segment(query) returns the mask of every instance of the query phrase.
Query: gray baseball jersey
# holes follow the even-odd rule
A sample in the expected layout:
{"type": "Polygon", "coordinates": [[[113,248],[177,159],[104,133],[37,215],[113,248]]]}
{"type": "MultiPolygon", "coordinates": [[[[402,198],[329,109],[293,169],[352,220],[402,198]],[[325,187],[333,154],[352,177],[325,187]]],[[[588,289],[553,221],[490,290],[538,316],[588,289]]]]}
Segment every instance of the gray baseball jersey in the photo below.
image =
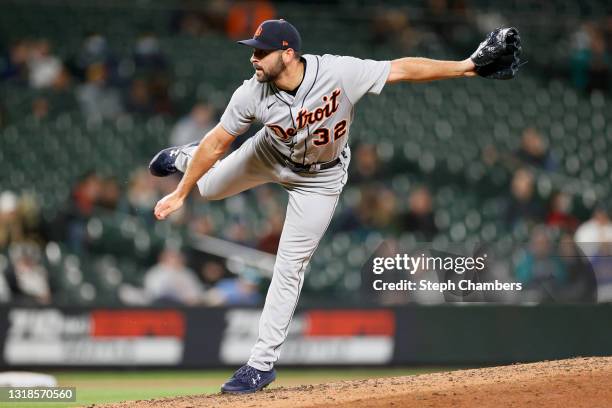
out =
{"type": "MultiPolygon", "coordinates": [[[[280,347],[285,340],[304,280],[304,272],[330,222],[342,190],[347,180],[347,170],[350,160],[350,149],[346,146],[355,105],[365,93],[380,93],[390,72],[390,62],[365,60],[350,57],[305,55],[306,67],[304,78],[295,96],[280,90],[271,83],[259,83],[254,77],[246,81],[235,92],[221,119],[222,126],[230,133],[237,136],[245,131],[255,119],[266,125],[229,156],[215,164],[197,183],[200,192],[207,200],[219,200],[264,183],[277,183],[283,186],[289,194],[288,207],[277,253],[273,276],[267,294],[259,325],[259,335],[250,357],[248,364],[260,370],[271,370],[280,356],[280,347]],[[296,172],[287,167],[286,158],[303,165],[332,161],[341,158],[338,165],[310,173],[296,172]]],[[[181,150],[174,165],[180,170],[185,171],[196,147],[188,147],[181,150]]]]}
{"type": "Polygon", "coordinates": [[[231,134],[236,136],[245,132],[253,121],[257,120],[265,125],[262,131],[273,137],[269,139],[280,153],[293,161],[304,165],[331,161],[337,158],[347,143],[355,105],[365,93],[380,93],[387,79],[390,69],[390,62],[384,61],[362,60],[354,57],[327,55],[303,55],[307,63],[304,78],[295,96],[281,90],[270,83],[259,83],[254,76],[242,84],[234,93],[221,119],[222,126],[231,134]]]}

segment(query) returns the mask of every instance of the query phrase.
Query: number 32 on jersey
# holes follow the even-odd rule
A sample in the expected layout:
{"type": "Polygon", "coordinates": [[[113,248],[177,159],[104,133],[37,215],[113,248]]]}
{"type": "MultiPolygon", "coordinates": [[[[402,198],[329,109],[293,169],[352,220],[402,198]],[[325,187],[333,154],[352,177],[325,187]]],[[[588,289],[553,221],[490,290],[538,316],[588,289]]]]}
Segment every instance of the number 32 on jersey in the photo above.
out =
{"type": "Polygon", "coordinates": [[[333,140],[334,142],[346,134],[346,128],[347,124],[346,120],[342,120],[335,125],[333,129],[330,130],[329,128],[323,127],[317,129],[313,132],[313,136],[317,137],[313,141],[314,145],[319,147],[327,144],[333,140]]]}

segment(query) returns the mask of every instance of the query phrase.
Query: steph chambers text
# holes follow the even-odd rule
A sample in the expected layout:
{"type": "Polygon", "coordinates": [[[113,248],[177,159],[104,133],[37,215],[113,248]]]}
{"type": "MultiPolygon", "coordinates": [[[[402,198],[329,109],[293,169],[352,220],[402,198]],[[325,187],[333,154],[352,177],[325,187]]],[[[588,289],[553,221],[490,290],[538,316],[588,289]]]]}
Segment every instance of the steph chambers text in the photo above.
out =
{"type": "Polygon", "coordinates": [[[440,292],[461,290],[478,291],[518,291],[522,290],[522,283],[501,282],[497,280],[490,282],[474,282],[466,279],[457,281],[434,282],[427,280],[411,281],[404,279],[396,282],[385,282],[382,280],[375,280],[373,283],[374,290],[379,291],[435,291],[440,292]]]}

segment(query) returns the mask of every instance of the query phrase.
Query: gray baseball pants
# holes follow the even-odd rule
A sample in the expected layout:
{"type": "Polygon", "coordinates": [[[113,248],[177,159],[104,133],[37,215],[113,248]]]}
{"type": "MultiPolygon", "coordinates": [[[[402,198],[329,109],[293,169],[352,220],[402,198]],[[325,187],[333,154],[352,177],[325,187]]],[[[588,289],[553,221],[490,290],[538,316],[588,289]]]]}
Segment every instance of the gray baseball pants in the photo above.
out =
{"type": "MultiPolygon", "coordinates": [[[[259,325],[258,339],[252,350],[248,364],[256,369],[267,371],[272,369],[280,354],[280,348],[286,338],[304,280],[304,272],[331,220],[342,190],[347,180],[347,171],[350,160],[350,149],[346,148],[346,157],[341,156],[341,163],[332,168],[312,173],[297,173],[285,166],[281,156],[265,139],[271,137],[262,131],[249,139],[238,149],[222,160],[219,161],[196,183],[201,194],[206,200],[220,200],[265,183],[277,183],[283,186],[289,195],[288,207],[275,262],[273,276],[267,294],[259,325]]],[[[185,170],[191,155],[196,147],[188,148],[177,157],[176,165],[181,171],[185,170]]]]}

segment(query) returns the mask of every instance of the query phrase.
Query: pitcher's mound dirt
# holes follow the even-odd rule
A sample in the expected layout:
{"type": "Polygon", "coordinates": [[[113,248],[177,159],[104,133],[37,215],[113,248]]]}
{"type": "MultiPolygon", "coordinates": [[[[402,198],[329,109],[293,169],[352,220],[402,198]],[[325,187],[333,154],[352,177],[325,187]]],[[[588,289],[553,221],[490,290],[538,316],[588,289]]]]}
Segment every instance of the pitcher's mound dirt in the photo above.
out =
{"type": "Polygon", "coordinates": [[[352,407],[455,407],[544,407],[612,407],[612,357],[599,358],[581,358],[478,369],[462,370],[413,376],[339,382],[290,388],[275,388],[246,396],[214,395],[181,397],[129,402],[107,406],[122,407],[217,407],[221,408],[266,407],[352,407]]]}

